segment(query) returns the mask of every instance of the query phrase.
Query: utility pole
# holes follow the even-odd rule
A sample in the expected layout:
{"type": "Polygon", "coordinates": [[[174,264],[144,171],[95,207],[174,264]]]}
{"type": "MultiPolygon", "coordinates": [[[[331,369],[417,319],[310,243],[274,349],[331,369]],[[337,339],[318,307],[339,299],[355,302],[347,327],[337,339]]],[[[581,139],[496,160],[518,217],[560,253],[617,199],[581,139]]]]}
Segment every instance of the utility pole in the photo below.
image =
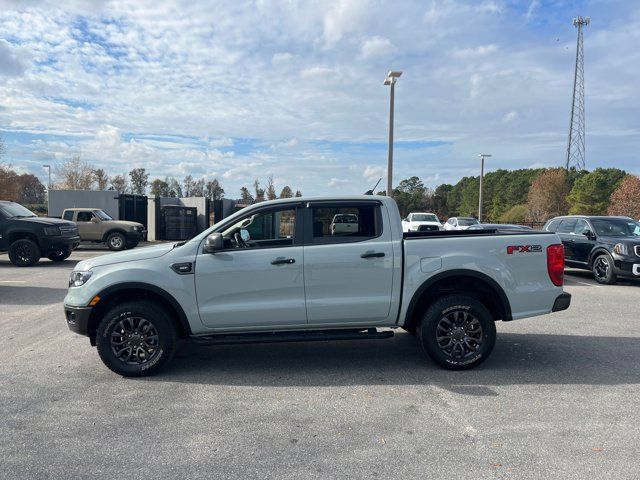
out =
{"type": "Polygon", "coordinates": [[[565,167],[568,170],[570,166],[574,166],[579,170],[584,170],[586,167],[585,154],[585,111],[584,88],[584,62],[583,39],[583,26],[589,25],[591,18],[579,16],[573,19],[573,24],[577,29],[577,40],[574,76],[572,101],[565,167]]]}
{"type": "Polygon", "coordinates": [[[394,106],[395,84],[398,78],[402,75],[402,71],[390,71],[382,84],[386,85],[390,85],[390,98],[389,121],[388,159],[387,176],[387,196],[392,197],[393,192],[392,188],[393,168],[393,137],[394,115],[394,106]]]}
{"type": "Polygon", "coordinates": [[[47,164],[48,165],[42,165],[43,167],[48,169],[48,178],[47,191],[51,189],[51,166],[47,164]]]}
{"type": "Polygon", "coordinates": [[[478,222],[481,223],[482,219],[483,197],[483,187],[484,165],[484,159],[493,156],[490,154],[480,154],[478,155],[481,159],[481,170],[479,184],[479,195],[478,218],[478,222]]]}

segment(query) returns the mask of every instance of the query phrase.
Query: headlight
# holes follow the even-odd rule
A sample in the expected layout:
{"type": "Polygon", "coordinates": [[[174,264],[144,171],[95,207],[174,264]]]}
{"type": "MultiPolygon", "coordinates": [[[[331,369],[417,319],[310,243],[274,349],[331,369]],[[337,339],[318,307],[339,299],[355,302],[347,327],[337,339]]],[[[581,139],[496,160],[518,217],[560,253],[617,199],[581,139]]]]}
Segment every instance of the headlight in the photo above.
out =
{"type": "Polygon", "coordinates": [[[613,249],[614,253],[618,254],[619,255],[629,255],[629,253],[628,246],[625,244],[619,243],[615,245],[613,249]]]}
{"type": "Polygon", "coordinates": [[[50,236],[60,236],[61,234],[60,228],[55,226],[50,226],[52,227],[44,227],[44,231],[45,235],[50,236]]]}
{"type": "Polygon", "coordinates": [[[89,279],[92,275],[92,271],[73,271],[70,276],[69,283],[69,287],[78,287],[84,285],[89,279]]]}

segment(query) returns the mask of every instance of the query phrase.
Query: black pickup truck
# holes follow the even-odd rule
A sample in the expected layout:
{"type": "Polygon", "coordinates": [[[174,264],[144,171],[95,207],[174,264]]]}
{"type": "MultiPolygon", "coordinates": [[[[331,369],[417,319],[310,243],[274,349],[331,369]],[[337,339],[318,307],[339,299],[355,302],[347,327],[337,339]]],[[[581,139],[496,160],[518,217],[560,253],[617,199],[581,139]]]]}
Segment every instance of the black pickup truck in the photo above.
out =
{"type": "Polygon", "coordinates": [[[15,266],[31,266],[36,264],[43,255],[53,261],[62,261],[69,257],[72,250],[78,246],[80,239],[77,227],[74,223],[54,218],[39,217],[23,206],[17,203],[9,201],[0,201],[0,252],[8,252],[10,260],[15,266]]]}

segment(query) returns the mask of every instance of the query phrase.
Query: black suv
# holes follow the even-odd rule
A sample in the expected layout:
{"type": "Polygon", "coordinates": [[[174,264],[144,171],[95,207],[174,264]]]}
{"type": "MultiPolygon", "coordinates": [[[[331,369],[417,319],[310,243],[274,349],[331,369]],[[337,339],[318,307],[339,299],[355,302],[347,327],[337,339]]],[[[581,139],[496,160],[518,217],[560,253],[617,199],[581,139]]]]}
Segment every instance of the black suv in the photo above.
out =
{"type": "Polygon", "coordinates": [[[68,258],[74,248],[78,246],[80,239],[75,223],[54,218],[38,217],[32,212],[18,203],[0,200],[0,252],[8,251],[10,260],[15,266],[31,266],[37,263],[42,256],[46,256],[53,261],[62,261],[68,258]]]}
{"type": "Polygon", "coordinates": [[[640,278],[640,223],[628,217],[600,216],[582,216],[577,215],[552,218],[546,223],[543,229],[558,234],[565,248],[565,261],[567,266],[584,269],[592,270],[595,280],[604,284],[615,284],[617,276],[640,278]]]}

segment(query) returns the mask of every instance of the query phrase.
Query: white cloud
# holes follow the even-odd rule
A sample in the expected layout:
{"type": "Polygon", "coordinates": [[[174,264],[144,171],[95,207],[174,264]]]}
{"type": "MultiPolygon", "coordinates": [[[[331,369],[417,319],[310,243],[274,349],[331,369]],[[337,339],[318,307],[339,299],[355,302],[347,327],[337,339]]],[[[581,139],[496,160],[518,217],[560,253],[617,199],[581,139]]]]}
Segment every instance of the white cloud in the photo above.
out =
{"type": "Polygon", "coordinates": [[[385,178],[387,175],[387,169],[381,166],[377,166],[367,165],[363,172],[363,176],[367,182],[374,182],[381,178],[385,178]]]}
{"type": "Polygon", "coordinates": [[[510,123],[516,120],[519,116],[517,111],[513,110],[508,112],[503,116],[502,121],[504,123],[510,123]]]}
{"type": "Polygon", "coordinates": [[[496,51],[498,47],[496,44],[490,44],[486,45],[480,45],[476,47],[471,47],[460,49],[456,49],[453,51],[453,55],[458,58],[465,59],[465,58],[480,57],[485,56],[496,51]]]}
{"type": "Polygon", "coordinates": [[[349,184],[350,182],[348,179],[332,177],[327,184],[327,186],[331,188],[340,187],[349,184]]]}
{"type": "Polygon", "coordinates": [[[364,40],[361,46],[360,57],[366,59],[376,57],[384,57],[389,55],[393,52],[394,48],[391,42],[386,38],[378,36],[370,37],[364,40]]]}

